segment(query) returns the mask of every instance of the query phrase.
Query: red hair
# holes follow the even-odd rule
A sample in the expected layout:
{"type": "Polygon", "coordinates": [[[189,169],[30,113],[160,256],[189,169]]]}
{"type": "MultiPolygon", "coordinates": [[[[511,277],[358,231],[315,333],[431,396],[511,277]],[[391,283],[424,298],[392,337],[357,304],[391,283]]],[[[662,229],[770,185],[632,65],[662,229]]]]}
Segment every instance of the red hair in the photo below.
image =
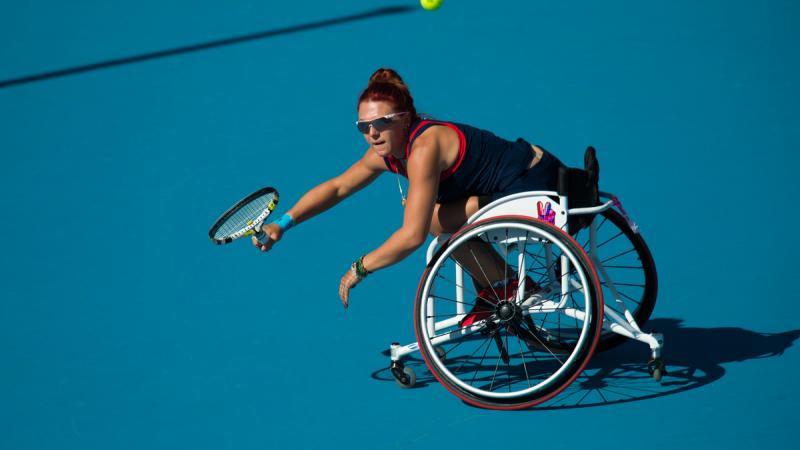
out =
{"type": "Polygon", "coordinates": [[[374,72],[370,78],[367,86],[358,99],[357,108],[363,101],[384,101],[392,103],[397,112],[408,111],[411,115],[412,121],[418,118],[413,99],[407,86],[397,72],[389,68],[380,68],[374,72]]]}

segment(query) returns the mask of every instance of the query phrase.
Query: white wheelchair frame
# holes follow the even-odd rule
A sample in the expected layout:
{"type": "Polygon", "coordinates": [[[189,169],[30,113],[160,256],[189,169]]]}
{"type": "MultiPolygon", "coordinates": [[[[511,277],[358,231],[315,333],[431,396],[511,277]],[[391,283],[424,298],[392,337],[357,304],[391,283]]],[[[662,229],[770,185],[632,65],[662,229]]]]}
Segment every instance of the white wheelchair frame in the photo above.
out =
{"type": "MultiPolygon", "coordinates": [[[[530,191],[511,195],[498,199],[482,208],[466,221],[465,226],[480,220],[499,216],[512,215],[533,217],[529,212],[537,210],[538,202],[549,202],[555,215],[554,225],[568,233],[568,218],[575,215],[598,214],[616,206],[634,233],[638,233],[638,228],[626,214],[616,196],[605,192],[599,192],[600,199],[604,202],[596,207],[568,208],[568,197],[553,191],[530,191]],[[558,203],[553,202],[553,198],[558,198],[558,203]]],[[[642,331],[617,290],[613,281],[604,267],[597,247],[596,236],[597,229],[596,220],[592,220],[589,226],[590,245],[588,255],[597,272],[598,276],[611,293],[621,314],[604,304],[604,314],[603,329],[626,337],[647,344],[651,352],[651,361],[660,360],[661,350],[664,344],[663,335],[656,333],[646,333],[642,331]]],[[[457,316],[436,322],[429,318],[428,326],[431,335],[437,330],[453,326],[466,316],[464,301],[464,269],[457,263],[455,276],[456,292],[456,310],[457,316]]],[[[419,350],[419,342],[404,345],[391,343],[390,352],[391,362],[397,362],[403,357],[419,350]]],[[[426,264],[430,263],[438,248],[450,238],[451,234],[443,234],[434,239],[427,248],[426,264]]],[[[439,345],[469,332],[474,326],[459,330],[437,338],[433,345],[439,345]]],[[[560,311],[566,315],[582,321],[583,317],[581,312],[567,308],[560,311]]],[[[566,281],[570,276],[563,272],[562,279],[568,283],[577,284],[574,280],[566,281]]],[[[524,291],[522,286],[519,291],[524,291]]]]}

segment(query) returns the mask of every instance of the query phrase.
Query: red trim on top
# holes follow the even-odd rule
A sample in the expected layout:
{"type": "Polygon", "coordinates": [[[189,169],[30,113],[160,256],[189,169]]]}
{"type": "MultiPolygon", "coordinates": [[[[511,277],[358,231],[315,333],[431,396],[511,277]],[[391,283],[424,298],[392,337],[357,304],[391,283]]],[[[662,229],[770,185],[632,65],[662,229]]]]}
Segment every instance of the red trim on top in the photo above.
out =
{"type": "Polygon", "coordinates": [[[466,139],[463,131],[454,125],[449,123],[444,123],[445,125],[454,130],[455,130],[458,135],[459,139],[459,145],[458,156],[456,161],[454,165],[443,172],[440,177],[440,182],[448,178],[454,174],[460,166],[465,156],[466,150],[466,139]]]}
{"type": "Polygon", "coordinates": [[[392,172],[402,175],[407,177],[405,170],[397,158],[390,154],[387,158],[392,172]]]}
{"type": "Polygon", "coordinates": [[[427,124],[433,122],[431,121],[421,121],[419,125],[410,133],[406,149],[405,155],[407,160],[410,154],[411,146],[412,141],[415,137],[420,128],[427,124]]]}
{"type": "Polygon", "coordinates": [[[440,181],[447,179],[455,173],[463,161],[466,150],[466,139],[464,133],[458,127],[451,123],[445,122],[424,120],[411,132],[406,149],[406,159],[410,157],[411,144],[415,136],[422,127],[428,124],[434,124],[443,125],[455,131],[459,138],[459,146],[457,159],[453,166],[442,172],[440,176],[440,181]]]}

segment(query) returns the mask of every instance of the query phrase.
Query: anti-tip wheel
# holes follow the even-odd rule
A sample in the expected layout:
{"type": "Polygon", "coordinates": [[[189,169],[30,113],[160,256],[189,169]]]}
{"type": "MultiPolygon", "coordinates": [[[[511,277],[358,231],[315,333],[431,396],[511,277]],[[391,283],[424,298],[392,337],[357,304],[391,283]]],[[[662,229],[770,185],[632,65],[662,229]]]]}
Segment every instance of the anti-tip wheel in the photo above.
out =
{"type": "Polygon", "coordinates": [[[656,382],[661,382],[663,375],[667,374],[666,369],[664,362],[659,358],[651,360],[648,364],[648,370],[650,374],[656,382]]]}
{"type": "Polygon", "coordinates": [[[402,388],[411,388],[415,385],[416,381],[416,377],[415,373],[412,369],[408,367],[404,367],[402,363],[398,361],[392,363],[390,370],[397,384],[402,388]]]}

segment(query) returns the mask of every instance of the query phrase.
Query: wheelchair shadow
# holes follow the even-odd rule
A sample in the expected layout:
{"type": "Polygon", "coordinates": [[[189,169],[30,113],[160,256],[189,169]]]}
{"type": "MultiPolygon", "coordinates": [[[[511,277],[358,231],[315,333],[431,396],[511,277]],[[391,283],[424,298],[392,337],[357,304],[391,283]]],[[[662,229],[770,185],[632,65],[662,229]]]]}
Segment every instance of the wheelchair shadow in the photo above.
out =
{"type": "MultiPolygon", "coordinates": [[[[631,402],[676,394],[705,386],[722,378],[726,372],[723,364],[780,356],[800,337],[800,329],[777,333],[762,333],[735,327],[709,328],[683,327],[683,319],[669,318],[649,320],[646,328],[663,334],[666,342],[661,355],[668,369],[660,384],[653,380],[648,371],[649,350],[641,343],[629,341],[612,350],[595,354],[581,375],[559,395],[544,404],[531,408],[531,411],[590,407],[631,402]]],[[[412,367],[417,375],[417,387],[425,387],[436,381],[419,357],[404,359],[406,366],[412,367]]],[[[372,373],[374,379],[385,381],[395,381],[387,368],[372,373]]]]}
{"type": "Polygon", "coordinates": [[[667,367],[667,373],[659,384],[652,379],[647,368],[649,350],[638,342],[628,342],[610,351],[595,354],[582,374],[566,389],[552,400],[530,410],[542,410],[576,408],[631,402],[675,394],[705,386],[722,378],[727,371],[722,364],[779,356],[783,354],[800,336],[800,329],[777,333],[762,333],[735,327],[709,328],[683,327],[683,319],[663,318],[648,320],[647,329],[664,333],[665,345],[662,351],[662,358],[667,367]]]}

